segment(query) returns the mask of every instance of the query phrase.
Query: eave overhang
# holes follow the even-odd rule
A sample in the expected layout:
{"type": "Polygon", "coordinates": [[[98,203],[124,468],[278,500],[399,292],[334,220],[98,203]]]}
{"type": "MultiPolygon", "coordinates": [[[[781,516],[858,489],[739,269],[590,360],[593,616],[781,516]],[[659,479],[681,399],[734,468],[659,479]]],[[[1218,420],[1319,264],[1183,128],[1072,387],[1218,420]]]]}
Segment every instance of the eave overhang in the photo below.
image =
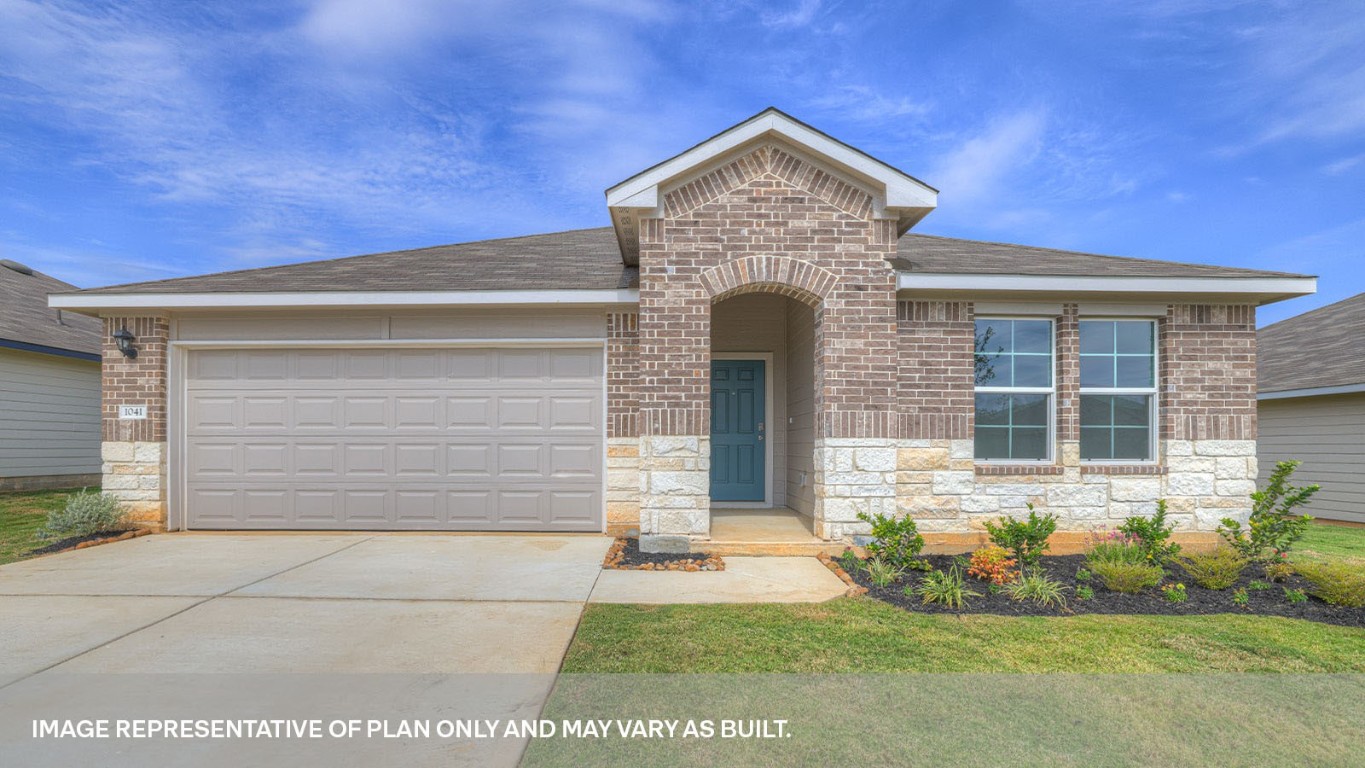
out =
{"type": "Polygon", "coordinates": [[[1115,300],[1164,298],[1168,300],[1253,303],[1259,306],[1315,293],[1317,279],[1313,277],[1227,277],[1097,276],[1071,275],[1045,276],[1001,274],[954,274],[898,272],[897,291],[913,295],[953,297],[966,299],[1083,298],[1090,300],[1115,300]]]}

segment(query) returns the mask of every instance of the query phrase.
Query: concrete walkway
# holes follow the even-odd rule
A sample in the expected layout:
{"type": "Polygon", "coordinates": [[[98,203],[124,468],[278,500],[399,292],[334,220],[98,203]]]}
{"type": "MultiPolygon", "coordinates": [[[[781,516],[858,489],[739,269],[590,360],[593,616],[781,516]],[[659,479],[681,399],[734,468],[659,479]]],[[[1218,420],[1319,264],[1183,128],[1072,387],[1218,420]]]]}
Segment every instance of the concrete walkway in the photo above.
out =
{"type": "Polygon", "coordinates": [[[650,604],[695,603],[823,602],[843,595],[848,587],[814,557],[749,557],[727,556],[725,571],[688,573],[679,572],[604,570],[590,596],[590,603],[639,603],[650,604]]]}

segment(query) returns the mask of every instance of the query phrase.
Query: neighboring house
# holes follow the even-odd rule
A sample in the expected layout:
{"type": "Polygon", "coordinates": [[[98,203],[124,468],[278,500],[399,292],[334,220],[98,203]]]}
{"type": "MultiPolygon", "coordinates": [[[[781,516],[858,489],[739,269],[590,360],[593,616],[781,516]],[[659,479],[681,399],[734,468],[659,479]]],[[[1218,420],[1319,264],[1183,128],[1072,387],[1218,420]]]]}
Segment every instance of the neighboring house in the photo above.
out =
{"type": "Polygon", "coordinates": [[[74,291],[73,286],[9,260],[0,260],[0,490],[24,490],[100,485],[101,404],[100,383],[101,322],[87,316],[48,307],[48,293],[74,291]]]}
{"type": "Polygon", "coordinates": [[[52,305],[102,316],[105,324],[106,459],[111,470],[159,476],[163,492],[129,491],[148,521],[177,529],[640,530],[644,548],[676,548],[709,536],[713,507],[789,507],[810,516],[815,533],[833,541],[868,529],[859,513],[913,514],[928,533],[976,539],[984,521],[1034,505],[1057,514],[1064,532],[1111,526],[1165,498],[1181,531],[1209,534],[1222,516],[1246,516],[1255,469],[1255,307],[1314,291],[1314,278],[1283,273],[1150,261],[906,233],[937,206],[937,190],[775,110],[768,110],[607,190],[611,227],[487,241],[97,289],[52,298],[52,305]],[[119,358],[110,335],[125,328],[135,337],[136,359],[119,358]],[[123,405],[147,407],[145,420],[117,420],[123,405]]]}
{"type": "Polygon", "coordinates": [[[1317,483],[1322,489],[1313,497],[1309,513],[1317,517],[1365,523],[1365,335],[1365,293],[1264,327],[1258,333],[1258,364],[1260,444],[1260,473],[1264,479],[1277,462],[1294,459],[1304,462],[1295,475],[1296,484],[1317,483]]]}

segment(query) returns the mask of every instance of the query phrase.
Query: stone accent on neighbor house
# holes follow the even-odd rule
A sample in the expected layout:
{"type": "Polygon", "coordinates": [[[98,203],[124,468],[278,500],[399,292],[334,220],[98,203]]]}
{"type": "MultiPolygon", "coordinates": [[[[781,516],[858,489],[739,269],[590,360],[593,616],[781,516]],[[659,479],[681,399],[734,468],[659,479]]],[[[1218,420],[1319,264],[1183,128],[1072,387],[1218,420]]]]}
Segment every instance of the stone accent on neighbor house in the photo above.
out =
{"type": "Polygon", "coordinates": [[[166,525],[167,473],[167,364],[169,324],[165,317],[108,317],[104,319],[104,339],[102,353],[102,417],[103,421],[102,470],[102,489],[124,502],[135,522],[144,527],[162,528],[166,525]],[[135,336],[136,358],[127,358],[118,349],[112,334],[124,327],[135,336]],[[146,405],[146,418],[138,420],[119,419],[119,409],[125,405],[146,405]]]}

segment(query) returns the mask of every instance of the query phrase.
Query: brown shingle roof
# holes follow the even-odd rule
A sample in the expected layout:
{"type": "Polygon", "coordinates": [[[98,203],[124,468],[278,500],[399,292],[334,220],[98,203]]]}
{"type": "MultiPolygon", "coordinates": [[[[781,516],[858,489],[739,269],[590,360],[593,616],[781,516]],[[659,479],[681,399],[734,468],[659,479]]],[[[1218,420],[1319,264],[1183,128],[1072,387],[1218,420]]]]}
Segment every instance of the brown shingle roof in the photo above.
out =
{"type": "Polygon", "coordinates": [[[47,307],[47,298],[50,293],[62,293],[75,290],[75,286],[36,271],[31,274],[25,274],[0,264],[0,346],[31,345],[96,355],[101,352],[102,324],[100,320],[69,312],[63,312],[47,307]]]}
{"type": "Polygon", "coordinates": [[[1260,392],[1278,392],[1301,389],[1365,384],[1365,338],[1360,334],[1365,327],[1365,292],[1339,302],[1266,326],[1258,331],[1258,388],[1260,392]]]}
{"type": "MultiPolygon", "coordinates": [[[[92,294],[238,292],[411,291],[610,289],[638,287],[638,269],[622,266],[613,229],[608,227],[441,246],[93,289],[92,294]]],[[[1284,277],[1285,273],[1107,256],[1025,246],[909,234],[900,239],[896,268],[911,272],[932,273],[1200,277],[1284,277]]]]}

